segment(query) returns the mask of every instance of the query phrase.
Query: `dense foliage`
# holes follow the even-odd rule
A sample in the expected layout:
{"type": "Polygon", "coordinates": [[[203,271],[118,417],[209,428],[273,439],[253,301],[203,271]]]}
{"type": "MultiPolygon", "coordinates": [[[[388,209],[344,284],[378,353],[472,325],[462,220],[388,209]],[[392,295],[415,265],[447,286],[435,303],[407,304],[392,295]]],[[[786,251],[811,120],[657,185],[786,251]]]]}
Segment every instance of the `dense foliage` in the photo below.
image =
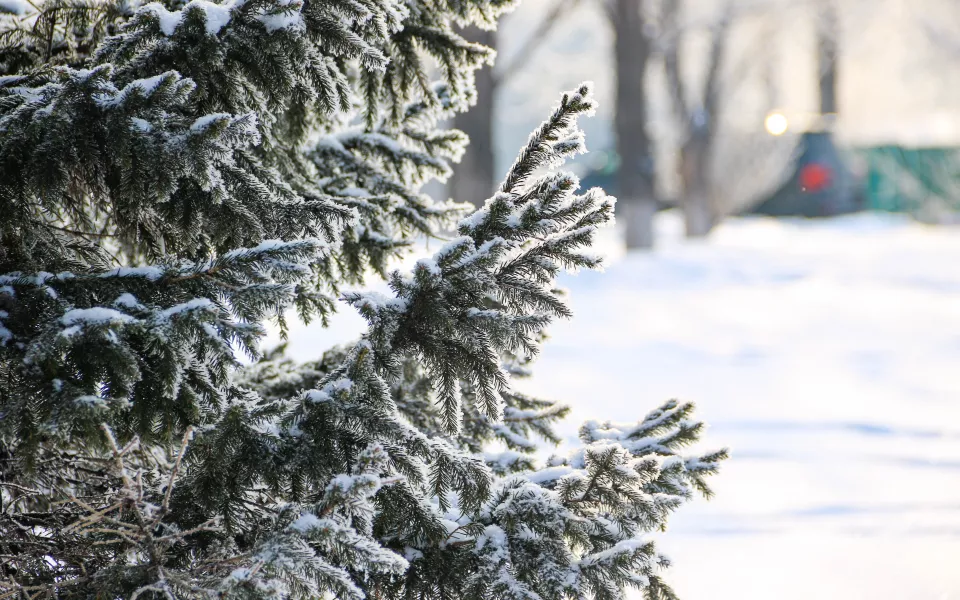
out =
{"type": "Polygon", "coordinates": [[[578,195],[576,177],[548,170],[585,148],[575,120],[594,108],[588,85],[567,94],[531,139],[484,208],[467,215],[466,204],[436,203],[419,190],[430,179],[447,177],[466,140],[439,124],[473,102],[472,72],[493,54],[457,35],[457,25],[493,26],[510,2],[498,0],[173,0],[143,4],[126,0],[0,0],[0,598],[418,598],[507,599],[622,598],[627,587],[641,587],[650,598],[673,597],[659,575],[666,562],[646,536],[706,482],[726,453],[681,457],[702,431],[689,404],[668,402],[636,424],[586,423],[580,448],[538,463],[537,440],[558,441],[552,426],[568,409],[511,391],[511,380],[525,375],[552,319],[571,316],[553,280],[562,269],[596,268],[601,261],[587,253],[597,228],[613,222],[613,202],[597,189],[578,195]],[[267,321],[326,319],[339,298],[356,309],[370,324],[362,339],[303,366],[257,348],[267,321]],[[388,270],[419,236],[444,236],[456,234],[408,273],[388,270]],[[344,291],[371,276],[386,278],[392,294],[344,291]]]}

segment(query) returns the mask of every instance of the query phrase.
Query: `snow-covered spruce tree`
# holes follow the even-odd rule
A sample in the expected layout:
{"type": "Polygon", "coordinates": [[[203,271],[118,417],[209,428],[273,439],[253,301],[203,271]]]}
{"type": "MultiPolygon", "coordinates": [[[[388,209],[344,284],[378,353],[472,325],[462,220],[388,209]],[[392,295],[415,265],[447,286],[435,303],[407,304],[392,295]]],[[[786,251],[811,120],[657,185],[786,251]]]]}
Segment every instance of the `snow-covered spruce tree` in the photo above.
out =
{"type": "Polygon", "coordinates": [[[492,25],[509,2],[496,0],[252,0],[135,3],[127,0],[0,0],[0,598],[407,598],[508,599],[622,598],[627,587],[640,587],[650,599],[673,597],[659,575],[666,563],[646,536],[696,491],[709,495],[705,482],[725,453],[683,457],[679,452],[701,435],[690,404],[667,403],[634,425],[588,423],[581,429],[582,447],[538,465],[535,439],[556,440],[552,427],[567,409],[510,391],[510,378],[524,375],[552,319],[570,314],[553,282],[560,269],[595,268],[600,261],[584,253],[598,227],[611,223],[613,204],[597,189],[577,196],[574,176],[542,171],[584,149],[575,119],[593,108],[587,85],[566,95],[549,119],[536,131],[485,208],[463,218],[464,205],[433,203],[417,190],[432,177],[446,177],[465,140],[437,124],[472,101],[472,71],[491,54],[457,36],[453,24],[492,25]],[[300,367],[273,353],[244,368],[237,353],[254,355],[266,320],[326,318],[340,296],[370,322],[362,340],[300,367]],[[415,237],[451,229],[459,235],[407,273],[386,271],[415,237]],[[366,272],[388,278],[393,294],[345,293],[340,287],[361,285],[366,272]]]}

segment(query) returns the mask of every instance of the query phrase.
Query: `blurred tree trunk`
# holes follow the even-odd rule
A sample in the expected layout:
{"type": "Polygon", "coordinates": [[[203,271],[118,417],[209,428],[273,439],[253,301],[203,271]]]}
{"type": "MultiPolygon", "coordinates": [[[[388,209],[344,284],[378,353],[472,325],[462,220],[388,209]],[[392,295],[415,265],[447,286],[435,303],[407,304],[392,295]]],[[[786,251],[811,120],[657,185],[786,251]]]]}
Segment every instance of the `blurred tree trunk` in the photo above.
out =
{"type": "MultiPolygon", "coordinates": [[[[497,184],[495,169],[494,127],[496,88],[494,69],[490,66],[485,66],[476,72],[477,104],[468,111],[456,114],[453,126],[469,135],[470,142],[460,164],[455,168],[449,184],[450,197],[459,202],[470,202],[479,208],[492,195],[497,184]]],[[[462,32],[467,39],[496,49],[496,33],[472,27],[462,32]]]]}
{"type": "Polygon", "coordinates": [[[710,184],[710,169],[712,164],[721,106],[721,73],[724,63],[734,4],[728,1],[719,22],[713,27],[712,39],[700,98],[689,106],[681,69],[682,62],[680,48],[682,37],[679,22],[681,0],[665,0],[663,7],[663,27],[667,35],[663,56],[668,85],[670,85],[675,114],[681,123],[683,138],[679,159],[679,170],[681,187],[679,202],[684,214],[686,237],[695,238],[707,236],[719,220],[719,215],[712,202],[710,184]]]}
{"type": "Polygon", "coordinates": [[[682,193],[682,205],[684,216],[686,237],[694,238],[707,236],[716,223],[717,217],[711,203],[708,172],[712,155],[712,137],[703,127],[695,129],[681,149],[680,160],[680,169],[682,193]]]}
{"type": "Polygon", "coordinates": [[[818,17],[817,36],[819,95],[820,115],[835,115],[838,111],[837,83],[838,43],[839,30],[837,9],[833,0],[822,0],[818,17]]]}
{"type": "Polygon", "coordinates": [[[645,29],[645,19],[643,13],[643,0],[610,0],[609,14],[614,34],[614,54],[616,74],[615,134],[616,138],[616,149],[620,159],[618,174],[619,199],[618,212],[626,227],[626,243],[628,248],[651,248],[654,242],[653,221],[657,205],[655,194],[655,174],[652,144],[646,129],[648,110],[646,86],[646,74],[652,51],[652,45],[645,29]]]}
{"type": "MultiPolygon", "coordinates": [[[[492,195],[499,180],[499,174],[495,172],[495,161],[496,153],[494,131],[496,97],[500,87],[518,73],[546,40],[557,24],[579,4],[580,0],[555,0],[531,32],[511,62],[497,67],[485,66],[476,72],[477,104],[468,111],[455,116],[453,126],[468,135],[470,142],[466,151],[449,182],[449,194],[456,200],[462,202],[469,201],[479,208],[492,195]]],[[[497,32],[470,27],[461,31],[465,38],[497,50],[497,32]]]]}

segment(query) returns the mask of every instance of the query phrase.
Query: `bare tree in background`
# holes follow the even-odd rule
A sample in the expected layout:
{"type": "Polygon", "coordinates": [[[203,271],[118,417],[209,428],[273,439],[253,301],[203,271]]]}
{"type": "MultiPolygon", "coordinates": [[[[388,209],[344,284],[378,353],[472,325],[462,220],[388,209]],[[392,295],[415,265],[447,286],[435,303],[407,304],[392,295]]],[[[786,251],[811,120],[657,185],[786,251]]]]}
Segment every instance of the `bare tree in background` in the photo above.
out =
{"type": "Polygon", "coordinates": [[[734,12],[732,0],[726,0],[719,19],[713,26],[703,82],[699,89],[689,93],[682,74],[682,43],[683,28],[679,21],[683,0],[663,0],[661,17],[663,36],[662,55],[673,108],[681,131],[679,160],[680,188],[679,204],[683,210],[687,237],[704,237],[711,231],[719,217],[713,207],[710,190],[710,171],[719,127],[722,91],[720,78],[727,52],[728,39],[734,12]]]}
{"type": "MultiPolygon", "coordinates": [[[[731,127],[722,128],[714,143],[712,164],[710,170],[710,188],[712,213],[716,222],[726,215],[740,213],[782,185],[791,175],[790,166],[799,136],[797,131],[787,131],[779,135],[771,135],[757,123],[757,127],[744,129],[731,127]]],[[[783,63],[776,43],[780,33],[777,19],[767,19],[761,24],[760,31],[741,68],[743,77],[750,75],[745,70],[755,69],[763,104],[767,111],[782,107],[781,83],[779,77],[783,63]]],[[[738,100],[735,94],[725,98],[724,106],[737,106],[738,100]]]]}
{"type": "MultiPolygon", "coordinates": [[[[449,194],[459,201],[469,201],[479,208],[491,196],[500,177],[495,171],[495,146],[494,127],[496,115],[496,100],[498,90],[523,67],[544,41],[560,19],[576,6],[580,0],[555,0],[513,59],[509,63],[483,67],[476,74],[477,103],[470,111],[458,113],[454,119],[454,126],[468,135],[470,143],[460,163],[455,169],[449,183],[449,194]]],[[[483,44],[493,49],[497,49],[497,32],[471,27],[462,32],[466,39],[483,44]]]]}
{"type": "MultiPolygon", "coordinates": [[[[462,202],[468,201],[479,207],[493,192],[498,178],[495,169],[494,122],[497,81],[492,66],[485,66],[476,72],[477,103],[471,110],[458,113],[454,119],[454,127],[466,133],[470,141],[467,149],[449,181],[449,192],[452,197],[462,202]]],[[[496,48],[496,31],[489,31],[471,27],[462,33],[470,41],[481,43],[491,48],[496,48]]]]}
{"type": "Polygon", "coordinates": [[[821,115],[826,116],[826,121],[823,125],[832,123],[834,115],[838,114],[837,80],[838,73],[839,23],[838,11],[834,0],[820,0],[817,22],[817,49],[819,85],[819,105],[821,115]]]}
{"type": "MultiPolygon", "coordinates": [[[[657,207],[652,143],[646,129],[648,114],[646,78],[652,52],[652,46],[643,10],[645,0],[602,0],[614,34],[614,58],[616,66],[616,100],[614,125],[617,151],[620,158],[618,215],[626,227],[626,243],[629,248],[649,248],[653,246],[653,220],[657,207]]],[[[456,117],[454,125],[468,135],[471,141],[462,161],[455,169],[450,182],[450,194],[457,199],[469,200],[479,206],[491,194],[496,183],[494,141],[495,100],[498,89],[521,69],[563,16],[569,13],[581,0],[556,0],[510,63],[493,68],[486,67],[477,74],[477,107],[456,117]]],[[[496,33],[473,29],[465,32],[466,38],[496,48],[496,33]]]]}
{"type": "Polygon", "coordinates": [[[616,80],[614,131],[620,163],[617,175],[619,191],[618,214],[626,229],[626,244],[629,249],[652,248],[654,241],[653,220],[657,207],[653,145],[647,130],[649,108],[646,81],[653,50],[644,9],[644,0],[608,0],[605,5],[614,35],[614,56],[616,80]]]}
{"type": "MultiPolygon", "coordinates": [[[[703,29],[703,18],[695,24],[678,22],[685,0],[599,0],[613,33],[613,59],[616,79],[614,127],[615,147],[621,163],[617,171],[619,192],[618,217],[625,226],[627,248],[651,248],[654,242],[653,219],[659,204],[654,142],[647,130],[650,117],[649,73],[662,52],[679,136],[680,203],[685,213],[688,236],[706,236],[726,209],[717,203],[715,175],[718,147],[729,150],[730,143],[717,143],[722,101],[739,82],[731,80],[729,68],[723,76],[730,31],[735,15],[770,4],[761,0],[745,5],[726,0],[719,19],[710,19],[710,42],[703,79],[686,85],[682,79],[683,61],[681,39],[693,29],[703,29]]],[[[553,0],[537,25],[506,64],[499,60],[495,68],[485,68],[477,75],[478,105],[473,110],[458,116],[454,125],[468,134],[472,142],[450,183],[451,196],[480,205],[493,191],[496,182],[494,140],[495,99],[499,88],[524,67],[558,22],[578,4],[578,0],[553,0]]],[[[495,48],[496,33],[472,30],[465,33],[468,38],[495,48]]],[[[743,148],[745,157],[737,157],[737,165],[755,163],[749,148],[743,148]]],[[[735,144],[738,149],[745,144],[749,136],[740,136],[735,144]]]]}

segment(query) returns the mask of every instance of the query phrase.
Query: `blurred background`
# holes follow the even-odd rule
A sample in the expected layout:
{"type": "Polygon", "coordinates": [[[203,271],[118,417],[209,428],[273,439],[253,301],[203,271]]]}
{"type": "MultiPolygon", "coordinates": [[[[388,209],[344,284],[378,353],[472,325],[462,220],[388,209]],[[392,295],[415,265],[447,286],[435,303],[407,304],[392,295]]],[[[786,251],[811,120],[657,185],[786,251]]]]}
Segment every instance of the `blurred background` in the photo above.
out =
{"type": "MultiPolygon", "coordinates": [[[[500,57],[479,78],[477,107],[454,124],[472,136],[470,149],[446,188],[435,187],[436,196],[483,203],[532,130],[548,114],[560,91],[592,79],[601,108],[596,118],[584,121],[590,152],[571,164],[586,186],[599,185],[618,198],[618,225],[601,240],[607,271],[564,277],[576,317],[553,328],[530,380],[517,383],[522,390],[570,404],[574,413],[561,430],[572,445],[583,419],[634,421],[667,397],[695,400],[710,426],[707,444],[732,447],[733,457],[715,480],[716,498],[682,508],[659,543],[675,563],[668,577],[683,600],[960,599],[960,227],[960,0],[524,0],[496,32],[470,31],[471,38],[497,47],[500,57]]],[[[345,309],[326,330],[315,327],[294,331],[288,349],[296,358],[313,359],[327,346],[359,335],[363,320],[345,309]]]]}
{"type": "Polygon", "coordinates": [[[497,64],[480,74],[478,106],[455,123],[470,134],[472,146],[448,189],[452,197],[482,203],[531,131],[554,104],[557,91],[593,79],[601,105],[599,116],[587,125],[591,152],[574,166],[586,185],[600,185],[619,198],[628,247],[652,247],[652,213],[672,206],[681,209],[689,237],[702,237],[727,216],[748,213],[825,216],[865,209],[905,213],[925,222],[950,222],[960,210],[955,192],[960,122],[960,6],[956,0],[524,0],[515,12],[504,19],[498,32],[470,31],[472,38],[499,49],[497,64]]]}

